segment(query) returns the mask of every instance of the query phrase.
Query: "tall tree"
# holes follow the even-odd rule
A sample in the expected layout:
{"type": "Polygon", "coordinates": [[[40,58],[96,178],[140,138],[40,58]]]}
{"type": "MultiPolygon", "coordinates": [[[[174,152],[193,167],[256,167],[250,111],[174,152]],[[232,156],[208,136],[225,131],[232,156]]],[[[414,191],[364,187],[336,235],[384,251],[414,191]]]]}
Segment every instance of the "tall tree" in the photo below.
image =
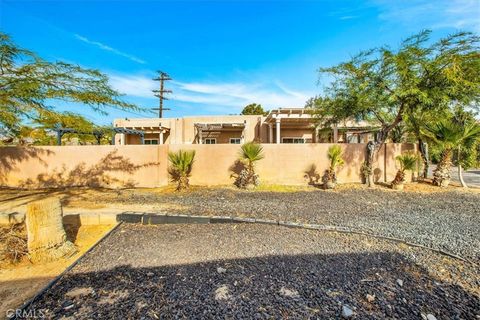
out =
{"type": "MultiPolygon", "coordinates": [[[[430,31],[423,31],[403,41],[397,50],[383,47],[360,53],[348,61],[332,67],[319,69],[320,74],[327,74],[334,79],[326,88],[325,97],[315,104],[315,114],[322,125],[329,126],[347,118],[359,120],[376,121],[382,126],[377,133],[373,148],[366,160],[367,171],[371,172],[373,161],[381,146],[386,140],[390,132],[410,114],[426,111],[431,112],[448,109],[454,101],[466,105],[477,106],[480,99],[480,40],[478,36],[467,32],[457,33],[430,44],[430,31]]],[[[369,185],[373,184],[370,173],[368,180],[369,185]]]]}
{"type": "Polygon", "coordinates": [[[243,115],[263,115],[266,113],[261,105],[261,104],[252,103],[244,107],[244,108],[241,113],[243,115]]]}
{"type": "Polygon", "coordinates": [[[9,135],[15,135],[19,133],[24,125],[34,122],[50,122],[66,117],[52,107],[53,101],[58,100],[74,103],[79,103],[87,105],[97,112],[106,113],[106,107],[111,107],[129,110],[139,110],[136,106],[121,99],[121,94],[112,88],[108,82],[108,77],[97,70],[83,68],[79,66],[62,62],[50,62],[44,60],[31,51],[21,48],[12,41],[8,35],[0,32],[0,124],[9,135]]]}

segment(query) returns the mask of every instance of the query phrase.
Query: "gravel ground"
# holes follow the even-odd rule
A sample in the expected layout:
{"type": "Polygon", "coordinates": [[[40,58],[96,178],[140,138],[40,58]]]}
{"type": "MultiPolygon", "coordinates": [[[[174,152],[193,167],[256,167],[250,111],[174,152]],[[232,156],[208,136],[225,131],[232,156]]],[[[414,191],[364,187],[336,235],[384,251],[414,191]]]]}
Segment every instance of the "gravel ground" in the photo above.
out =
{"type": "Polygon", "coordinates": [[[202,215],[221,215],[251,217],[342,226],[383,235],[397,237],[402,239],[455,253],[480,263],[480,197],[478,193],[457,192],[453,191],[429,193],[399,192],[384,190],[353,189],[336,192],[319,190],[308,192],[250,192],[227,189],[203,189],[185,194],[163,194],[131,192],[127,190],[119,193],[117,201],[128,203],[144,203],[175,204],[163,212],[168,213],[202,215]]]}
{"type": "Polygon", "coordinates": [[[171,319],[175,318],[244,319],[288,318],[292,319],[319,318],[340,318],[343,310],[353,312],[353,319],[420,319],[432,313],[437,319],[476,319],[480,316],[479,271],[470,265],[429,251],[358,235],[349,235],[276,226],[242,224],[216,225],[170,225],[148,226],[124,224],[91,252],[31,307],[51,318],[78,319],[171,319]]]}

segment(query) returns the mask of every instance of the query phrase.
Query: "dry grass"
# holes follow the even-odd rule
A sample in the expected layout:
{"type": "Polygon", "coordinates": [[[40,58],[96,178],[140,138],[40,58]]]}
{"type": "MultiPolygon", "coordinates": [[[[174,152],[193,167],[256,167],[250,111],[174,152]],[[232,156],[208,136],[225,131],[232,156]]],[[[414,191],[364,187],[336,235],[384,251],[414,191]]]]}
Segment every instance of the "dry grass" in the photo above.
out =
{"type": "Polygon", "coordinates": [[[299,192],[312,191],[316,190],[316,188],[312,186],[285,185],[271,184],[260,184],[259,186],[255,188],[252,192],[260,191],[261,192],[299,192]]]}
{"type": "Polygon", "coordinates": [[[11,264],[15,264],[21,261],[28,254],[26,229],[24,223],[18,223],[10,226],[0,226],[0,266],[11,264]]]}

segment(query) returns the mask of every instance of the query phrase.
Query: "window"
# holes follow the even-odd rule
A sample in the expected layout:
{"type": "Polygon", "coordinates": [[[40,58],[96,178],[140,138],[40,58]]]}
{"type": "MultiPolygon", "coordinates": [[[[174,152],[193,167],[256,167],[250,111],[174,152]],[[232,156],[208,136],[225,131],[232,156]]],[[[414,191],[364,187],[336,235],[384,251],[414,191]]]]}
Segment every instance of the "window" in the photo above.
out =
{"type": "Polygon", "coordinates": [[[144,142],[145,145],[158,145],[158,141],[159,143],[158,139],[145,139],[144,142]]]}
{"type": "Polygon", "coordinates": [[[205,138],[204,141],[205,144],[216,144],[216,138],[205,138]]]}
{"type": "Polygon", "coordinates": [[[305,143],[305,139],[303,138],[282,138],[282,143],[300,144],[301,144],[305,143]]]}
{"type": "Polygon", "coordinates": [[[230,138],[230,144],[240,144],[241,142],[241,138],[230,138]]]}

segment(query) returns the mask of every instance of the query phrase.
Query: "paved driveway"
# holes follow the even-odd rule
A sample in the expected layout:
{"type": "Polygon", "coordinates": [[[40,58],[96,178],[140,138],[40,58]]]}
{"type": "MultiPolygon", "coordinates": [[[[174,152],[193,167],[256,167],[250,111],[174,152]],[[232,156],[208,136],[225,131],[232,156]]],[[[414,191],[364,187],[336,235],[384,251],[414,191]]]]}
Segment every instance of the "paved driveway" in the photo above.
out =
{"type": "MultiPolygon", "coordinates": [[[[463,176],[465,181],[469,187],[473,187],[480,188],[480,169],[476,168],[478,169],[470,169],[466,171],[464,171],[463,176]]],[[[458,168],[456,167],[452,167],[451,175],[452,177],[452,181],[457,182],[455,183],[460,183],[459,179],[458,178],[458,168]]],[[[430,171],[429,175],[431,176],[433,175],[433,171],[436,167],[437,166],[433,165],[430,167],[430,171]]]]}

